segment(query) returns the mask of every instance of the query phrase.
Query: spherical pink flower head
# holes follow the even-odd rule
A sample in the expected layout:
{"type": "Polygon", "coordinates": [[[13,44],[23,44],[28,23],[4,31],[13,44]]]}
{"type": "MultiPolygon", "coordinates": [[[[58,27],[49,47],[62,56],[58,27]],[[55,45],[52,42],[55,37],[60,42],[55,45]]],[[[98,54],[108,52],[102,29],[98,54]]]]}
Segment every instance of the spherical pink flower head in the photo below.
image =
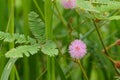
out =
{"type": "Polygon", "coordinates": [[[76,7],[76,0],[62,0],[62,4],[65,9],[72,9],[76,7]]]}
{"type": "Polygon", "coordinates": [[[78,58],[82,59],[80,58],[84,57],[85,53],[86,55],[87,50],[86,49],[86,45],[83,41],[79,40],[73,40],[75,41],[71,42],[71,45],[69,47],[69,52],[72,58],[80,59],[78,58]]]}

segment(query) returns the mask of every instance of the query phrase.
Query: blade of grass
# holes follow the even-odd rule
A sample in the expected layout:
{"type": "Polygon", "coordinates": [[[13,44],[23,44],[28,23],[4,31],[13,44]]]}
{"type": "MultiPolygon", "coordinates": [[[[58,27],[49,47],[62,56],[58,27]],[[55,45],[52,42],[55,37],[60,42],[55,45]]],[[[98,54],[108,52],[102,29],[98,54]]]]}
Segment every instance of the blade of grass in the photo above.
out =
{"type": "Polygon", "coordinates": [[[55,62],[56,71],[60,73],[57,74],[60,74],[61,80],[67,80],[65,77],[64,73],[61,68],[59,64],[59,62],[58,64],[56,59],[55,62]]]}
{"type": "Polygon", "coordinates": [[[14,65],[17,60],[17,58],[13,58],[9,59],[9,60],[6,65],[4,69],[0,80],[8,80],[10,73],[14,65]]]}

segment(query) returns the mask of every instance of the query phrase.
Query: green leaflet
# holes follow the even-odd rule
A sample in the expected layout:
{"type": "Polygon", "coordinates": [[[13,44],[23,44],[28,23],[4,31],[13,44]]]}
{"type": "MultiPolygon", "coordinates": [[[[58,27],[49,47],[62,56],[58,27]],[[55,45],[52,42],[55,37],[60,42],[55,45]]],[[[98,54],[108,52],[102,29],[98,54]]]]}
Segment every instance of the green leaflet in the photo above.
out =
{"type": "Polygon", "coordinates": [[[77,0],[77,7],[83,10],[85,10],[95,12],[99,13],[99,11],[94,7],[90,1],[81,1],[77,0]]]}
{"type": "Polygon", "coordinates": [[[96,8],[98,10],[101,12],[106,12],[114,10],[120,9],[120,2],[118,1],[101,1],[97,2],[93,2],[93,4],[97,5],[96,8]]]}
{"type": "Polygon", "coordinates": [[[6,57],[13,58],[18,58],[23,57],[24,54],[25,56],[29,57],[31,53],[31,55],[32,55],[38,52],[40,47],[37,43],[36,45],[27,45],[19,46],[16,48],[14,48],[9,51],[5,54],[6,57]]]}
{"type": "Polygon", "coordinates": [[[112,17],[108,17],[107,20],[120,20],[120,16],[110,16],[112,17]]]}
{"type": "Polygon", "coordinates": [[[118,1],[90,1],[78,0],[77,3],[77,7],[79,7],[81,9],[88,11],[100,13],[101,12],[107,12],[108,11],[120,9],[120,2],[118,1]]]}
{"type": "Polygon", "coordinates": [[[35,37],[37,39],[41,42],[45,40],[45,26],[44,22],[40,19],[38,14],[34,12],[30,12],[29,15],[29,23],[30,29],[32,33],[35,37]]]}
{"type": "Polygon", "coordinates": [[[25,35],[21,34],[16,33],[18,34],[13,34],[13,35],[9,33],[1,32],[0,30],[0,40],[3,40],[5,42],[14,42],[15,40],[15,43],[22,44],[30,44],[28,43],[33,44],[37,43],[36,42],[36,40],[28,36],[26,38],[25,35]]]}
{"type": "MultiPolygon", "coordinates": [[[[89,18],[93,18],[97,19],[95,18],[102,20],[119,20],[120,19],[119,15],[115,16],[117,15],[111,16],[110,17],[110,13],[113,13],[111,11],[119,10],[120,8],[120,1],[112,1],[106,0],[100,1],[102,0],[98,1],[90,1],[78,0],[77,3],[77,5],[78,9],[76,10],[80,10],[77,12],[81,13],[81,10],[83,10],[91,12],[91,15],[86,16],[89,18]],[[89,16],[91,17],[88,17],[89,16]]],[[[87,15],[86,13],[85,15],[87,15]]]]}
{"type": "Polygon", "coordinates": [[[0,31],[0,40],[4,40],[4,42],[13,42],[14,40],[14,36],[8,33],[5,33],[0,31]]]}
{"type": "Polygon", "coordinates": [[[55,43],[51,41],[47,41],[45,45],[43,45],[43,48],[42,46],[41,51],[45,54],[49,55],[50,56],[54,56],[58,55],[58,51],[57,47],[55,43]]]}

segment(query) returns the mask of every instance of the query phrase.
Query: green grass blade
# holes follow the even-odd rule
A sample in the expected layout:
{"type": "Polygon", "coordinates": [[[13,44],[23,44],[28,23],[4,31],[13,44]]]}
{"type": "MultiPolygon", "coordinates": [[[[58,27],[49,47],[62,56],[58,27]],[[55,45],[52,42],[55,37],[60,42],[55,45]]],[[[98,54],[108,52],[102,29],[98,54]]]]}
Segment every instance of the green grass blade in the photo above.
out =
{"type": "Polygon", "coordinates": [[[55,59],[55,64],[56,70],[60,76],[61,78],[61,80],[67,80],[64,74],[64,73],[61,68],[59,64],[59,62],[58,64],[56,60],[55,59]]]}
{"type": "Polygon", "coordinates": [[[7,63],[4,69],[0,80],[8,80],[9,78],[10,73],[14,65],[17,60],[17,58],[11,58],[7,63]]]}

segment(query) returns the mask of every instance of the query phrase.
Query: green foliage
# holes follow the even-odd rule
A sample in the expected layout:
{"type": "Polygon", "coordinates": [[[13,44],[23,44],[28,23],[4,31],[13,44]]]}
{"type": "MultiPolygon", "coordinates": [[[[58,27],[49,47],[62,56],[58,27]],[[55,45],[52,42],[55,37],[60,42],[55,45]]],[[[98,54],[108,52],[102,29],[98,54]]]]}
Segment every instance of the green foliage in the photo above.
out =
{"type": "Polygon", "coordinates": [[[120,4],[119,6],[120,2],[118,1],[88,1],[80,0],[78,1],[77,2],[77,7],[79,7],[84,10],[88,11],[99,12],[97,13],[103,12],[107,12],[108,11],[120,9],[120,4]]]}
{"type": "Polygon", "coordinates": [[[4,40],[4,42],[13,42],[15,39],[12,34],[11,36],[9,33],[0,32],[0,40],[4,40]]]}
{"type": "MultiPolygon", "coordinates": [[[[17,33],[18,34],[13,34],[13,35],[9,33],[1,32],[0,33],[0,40],[3,40],[3,42],[15,42],[15,44],[33,44],[31,45],[22,45],[12,49],[5,54],[7,56],[5,57],[14,58],[18,58],[23,57],[24,54],[26,56],[29,57],[31,53],[31,55],[32,55],[38,52],[40,48],[40,44],[37,44],[36,40],[28,36],[29,37],[25,37],[25,35],[21,35],[17,33]]],[[[37,17],[39,17],[38,14],[34,13],[36,12],[31,12],[29,15],[29,20],[30,28],[32,32],[35,37],[39,42],[43,42],[44,41],[45,43],[45,26],[43,22],[42,22],[40,18],[37,17]]],[[[50,56],[54,56],[58,54],[58,50],[56,48],[56,44],[53,42],[48,42],[44,45],[43,45],[42,49],[43,53],[44,53],[50,56]]]]}
{"type": "Polygon", "coordinates": [[[36,40],[37,38],[39,42],[41,42],[45,41],[45,35],[44,37],[45,33],[45,28],[44,24],[39,17],[35,12],[31,12],[29,15],[29,20],[30,28],[32,32],[36,39],[34,39],[28,36],[26,38],[25,35],[21,34],[23,35],[21,35],[17,33],[18,34],[13,34],[13,35],[9,33],[1,32],[0,33],[0,40],[3,40],[3,42],[15,42],[15,44],[33,44],[31,45],[22,45],[12,49],[5,54],[7,56],[5,57],[14,58],[18,58],[23,57],[24,54],[26,56],[29,57],[31,53],[31,55],[32,55],[38,52],[40,47],[40,44],[37,44],[36,40]]]}
{"type": "Polygon", "coordinates": [[[58,55],[58,51],[57,47],[55,43],[51,41],[47,41],[45,44],[45,45],[42,46],[41,51],[45,54],[50,55],[48,56],[53,56],[58,55]]]}
{"type": "Polygon", "coordinates": [[[111,1],[107,0],[99,1],[89,1],[79,0],[81,1],[77,1],[77,5],[78,9],[84,10],[85,11],[89,11],[89,13],[93,14],[89,16],[93,16],[88,18],[97,18],[103,20],[116,20],[120,19],[119,15],[115,16],[112,16],[108,13],[112,13],[110,12],[114,10],[119,10],[120,8],[120,2],[118,1],[111,1]]]}
{"type": "Polygon", "coordinates": [[[0,40],[3,40],[3,42],[11,42],[9,43],[14,42],[20,44],[32,44],[36,43],[36,40],[28,36],[29,37],[25,37],[25,35],[21,34],[22,35],[18,34],[18,33],[13,35],[9,33],[1,32],[0,30],[0,40]]]}
{"type": "Polygon", "coordinates": [[[61,68],[59,62],[58,64],[57,60],[55,60],[55,64],[56,70],[59,74],[61,78],[61,80],[67,80],[64,74],[64,73],[61,68]]]}
{"type": "Polygon", "coordinates": [[[78,7],[83,10],[95,12],[99,13],[99,11],[89,2],[91,1],[81,1],[77,0],[77,7],[78,7]]]}
{"type": "Polygon", "coordinates": [[[37,40],[38,39],[40,41],[44,41],[45,39],[45,26],[44,22],[40,19],[38,14],[34,12],[30,12],[29,15],[29,23],[31,31],[37,40]]]}
{"type": "Polygon", "coordinates": [[[23,54],[28,57],[30,56],[30,53],[32,55],[38,52],[40,47],[37,43],[36,45],[27,45],[19,46],[16,48],[14,48],[9,51],[5,54],[6,57],[13,58],[18,58],[23,57],[23,54]]]}
{"type": "Polygon", "coordinates": [[[99,2],[94,2],[92,3],[97,5],[96,9],[100,11],[101,12],[105,12],[115,10],[120,9],[120,2],[116,1],[97,1],[99,2]]]}
{"type": "Polygon", "coordinates": [[[119,20],[120,19],[120,15],[118,16],[112,16],[105,19],[109,20],[119,20]]]}

